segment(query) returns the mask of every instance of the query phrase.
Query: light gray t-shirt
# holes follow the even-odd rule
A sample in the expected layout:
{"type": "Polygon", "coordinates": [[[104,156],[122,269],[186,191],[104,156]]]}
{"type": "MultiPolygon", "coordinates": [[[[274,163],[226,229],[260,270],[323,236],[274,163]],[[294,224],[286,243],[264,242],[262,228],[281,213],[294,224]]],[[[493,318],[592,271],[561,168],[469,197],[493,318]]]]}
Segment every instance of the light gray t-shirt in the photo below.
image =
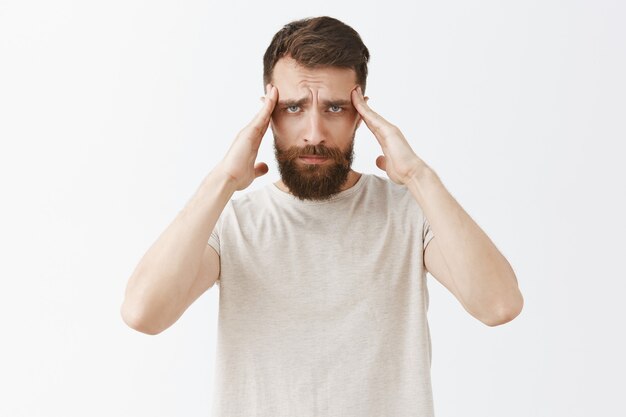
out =
{"type": "Polygon", "coordinates": [[[228,202],[208,242],[220,255],[218,337],[212,417],[430,417],[434,415],[431,382],[431,345],[427,314],[429,300],[422,252],[433,235],[420,207],[408,189],[376,175],[362,174],[355,185],[325,201],[302,201],[271,184],[228,202]]]}

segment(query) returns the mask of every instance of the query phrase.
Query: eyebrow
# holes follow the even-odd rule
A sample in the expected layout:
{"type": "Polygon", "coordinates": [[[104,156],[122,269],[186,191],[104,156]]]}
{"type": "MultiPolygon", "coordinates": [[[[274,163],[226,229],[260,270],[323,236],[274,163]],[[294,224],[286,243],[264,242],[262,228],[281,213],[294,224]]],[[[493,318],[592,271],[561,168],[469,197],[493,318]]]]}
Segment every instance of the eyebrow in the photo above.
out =
{"type": "MultiPolygon", "coordinates": [[[[298,106],[302,106],[309,103],[311,99],[308,97],[299,99],[295,99],[279,100],[278,105],[282,107],[298,106]]],[[[329,100],[320,100],[324,106],[347,106],[352,104],[351,100],[343,99],[333,99],[329,100]]]]}

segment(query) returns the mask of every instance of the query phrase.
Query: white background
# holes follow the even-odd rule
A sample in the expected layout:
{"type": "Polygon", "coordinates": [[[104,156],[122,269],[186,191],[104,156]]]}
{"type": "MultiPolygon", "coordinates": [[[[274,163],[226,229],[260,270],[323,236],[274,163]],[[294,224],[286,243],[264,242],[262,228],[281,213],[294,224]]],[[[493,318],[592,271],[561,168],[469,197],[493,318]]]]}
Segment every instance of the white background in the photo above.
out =
{"type": "MultiPolygon", "coordinates": [[[[493,240],[515,269],[526,302],[522,314],[510,323],[492,329],[471,317],[445,288],[429,276],[435,410],[438,417],[469,416],[624,416],[625,360],[624,320],[626,207],[624,152],[626,133],[626,6],[620,1],[563,1],[313,2],[309,5],[298,2],[120,1],[1,1],[0,6],[0,299],[0,416],[209,416],[211,398],[219,288],[215,286],[193,304],[175,325],[155,337],[139,333],[125,326],[119,314],[126,282],[141,256],[186,203],[209,170],[221,159],[236,134],[258,111],[262,93],[262,56],[274,33],[290,20],[327,14],[340,19],[358,31],[372,54],[367,92],[372,108],[401,128],[415,150],[440,176],[447,188],[493,240]]],[[[381,148],[364,123],[357,133],[355,170],[385,176],[373,163],[381,148]]],[[[270,173],[254,182],[249,191],[279,179],[269,129],[256,160],[268,162],[270,173]]]]}

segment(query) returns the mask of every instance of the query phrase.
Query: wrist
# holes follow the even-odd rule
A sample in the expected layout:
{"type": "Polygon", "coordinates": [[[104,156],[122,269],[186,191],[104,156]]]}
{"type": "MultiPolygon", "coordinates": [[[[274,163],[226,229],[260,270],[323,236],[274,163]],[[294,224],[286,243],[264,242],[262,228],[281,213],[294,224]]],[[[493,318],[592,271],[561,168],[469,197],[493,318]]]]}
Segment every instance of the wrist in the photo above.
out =
{"type": "Polygon", "coordinates": [[[211,178],[210,182],[218,189],[231,195],[238,189],[238,183],[236,179],[231,175],[226,172],[220,170],[216,170],[209,173],[209,177],[211,178]]]}
{"type": "Polygon", "coordinates": [[[424,162],[421,159],[410,172],[405,183],[407,186],[411,183],[415,184],[424,181],[429,178],[436,175],[433,169],[424,162]]]}
{"type": "Polygon", "coordinates": [[[205,179],[205,182],[210,182],[213,187],[216,187],[222,190],[231,192],[231,194],[238,190],[238,183],[237,179],[226,171],[221,168],[221,163],[214,167],[210,172],[205,179]]]}
{"type": "Polygon", "coordinates": [[[435,182],[441,181],[435,171],[426,164],[422,164],[414,170],[411,174],[408,181],[405,184],[416,198],[421,201],[426,193],[426,189],[435,182]]]}

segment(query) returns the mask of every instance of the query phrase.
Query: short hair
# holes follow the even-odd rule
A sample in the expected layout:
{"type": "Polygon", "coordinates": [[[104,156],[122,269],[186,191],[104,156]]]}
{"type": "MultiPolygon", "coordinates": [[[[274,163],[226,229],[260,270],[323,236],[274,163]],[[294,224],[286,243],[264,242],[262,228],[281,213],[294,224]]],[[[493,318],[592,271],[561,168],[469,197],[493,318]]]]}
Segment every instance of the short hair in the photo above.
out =
{"type": "Polygon", "coordinates": [[[307,68],[315,68],[329,66],[333,67],[350,68],[355,71],[357,82],[365,92],[368,71],[367,66],[370,57],[369,52],[358,33],[351,27],[337,19],[327,16],[321,16],[293,21],[283,26],[274,36],[263,57],[263,76],[264,86],[271,82],[274,67],[280,58],[287,56],[291,57],[299,64],[307,68]]]}

